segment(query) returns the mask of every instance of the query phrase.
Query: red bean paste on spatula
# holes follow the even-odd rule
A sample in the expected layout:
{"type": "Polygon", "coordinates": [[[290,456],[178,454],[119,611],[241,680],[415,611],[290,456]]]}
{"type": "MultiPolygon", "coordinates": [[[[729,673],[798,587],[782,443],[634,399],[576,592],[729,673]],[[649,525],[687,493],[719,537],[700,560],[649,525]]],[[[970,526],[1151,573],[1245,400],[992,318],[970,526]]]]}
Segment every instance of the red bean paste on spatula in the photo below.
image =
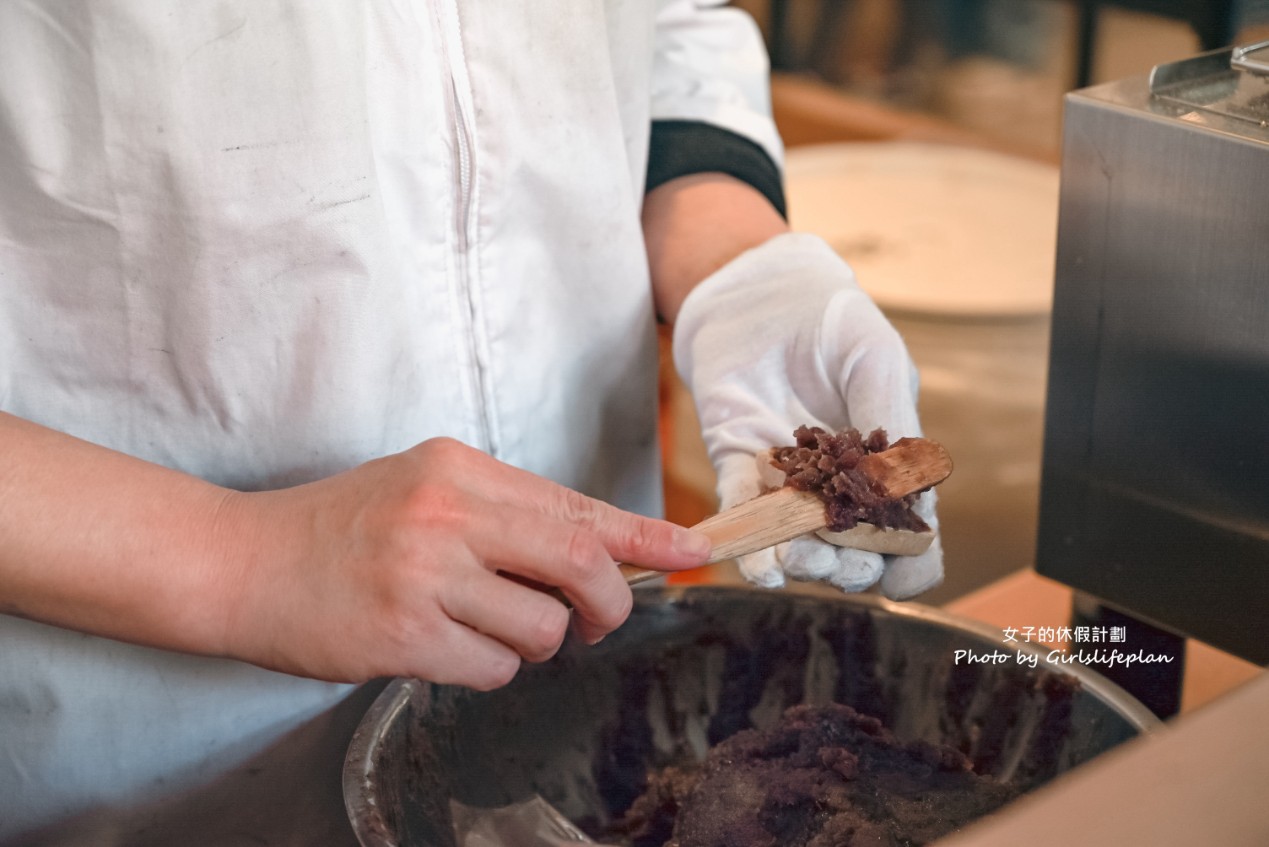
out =
{"type": "Polygon", "coordinates": [[[867,477],[857,466],[865,455],[884,451],[891,446],[884,429],[875,429],[866,437],[852,427],[833,434],[820,427],[800,426],[794,433],[795,445],[774,448],[771,463],[786,474],[785,484],[818,495],[826,503],[827,529],[834,532],[849,530],[861,522],[880,527],[918,532],[928,531],[929,527],[912,509],[918,495],[914,494],[901,498],[890,498],[873,486],[867,477]]]}

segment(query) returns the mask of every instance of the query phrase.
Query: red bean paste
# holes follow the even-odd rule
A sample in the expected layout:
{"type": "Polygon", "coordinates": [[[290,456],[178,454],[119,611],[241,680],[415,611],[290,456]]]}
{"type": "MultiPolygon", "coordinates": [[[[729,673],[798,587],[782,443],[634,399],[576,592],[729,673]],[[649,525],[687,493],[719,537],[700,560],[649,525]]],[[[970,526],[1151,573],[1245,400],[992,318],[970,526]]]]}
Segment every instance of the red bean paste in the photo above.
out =
{"type": "Polygon", "coordinates": [[[691,768],[669,767],[650,775],[645,792],[637,798],[617,827],[634,847],[851,847],[855,845],[922,845],[953,832],[1014,798],[1020,791],[973,772],[969,758],[952,747],[921,742],[900,744],[881,722],[844,705],[792,706],[772,728],[743,730],[713,747],[702,764],[691,768]]]}
{"type": "Polygon", "coordinates": [[[785,485],[814,493],[826,503],[827,529],[836,532],[849,530],[862,521],[879,527],[923,532],[930,528],[912,509],[917,493],[900,498],[890,498],[873,486],[868,477],[856,467],[865,455],[884,451],[891,446],[883,429],[875,429],[865,438],[857,429],[849,428],[835,434],[818,427],[801,426],[794,433],[795,445],[775,448],[772,463],[786,474],[785,485]]]}

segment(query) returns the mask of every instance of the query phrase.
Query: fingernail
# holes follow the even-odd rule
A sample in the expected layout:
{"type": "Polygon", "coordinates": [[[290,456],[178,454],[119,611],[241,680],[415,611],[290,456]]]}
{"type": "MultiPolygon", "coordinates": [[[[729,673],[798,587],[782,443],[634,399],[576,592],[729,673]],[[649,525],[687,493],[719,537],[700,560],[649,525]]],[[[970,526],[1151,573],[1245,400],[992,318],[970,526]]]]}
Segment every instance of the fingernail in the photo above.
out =
{"type": "Polygon", "coordinates": [[[700,558],[707,557],[712,550],[712,542],[707,536],[699,532],[681,528],[675,530],[672,540],[672,545],[675,552],[688,556],[700,558]]]}

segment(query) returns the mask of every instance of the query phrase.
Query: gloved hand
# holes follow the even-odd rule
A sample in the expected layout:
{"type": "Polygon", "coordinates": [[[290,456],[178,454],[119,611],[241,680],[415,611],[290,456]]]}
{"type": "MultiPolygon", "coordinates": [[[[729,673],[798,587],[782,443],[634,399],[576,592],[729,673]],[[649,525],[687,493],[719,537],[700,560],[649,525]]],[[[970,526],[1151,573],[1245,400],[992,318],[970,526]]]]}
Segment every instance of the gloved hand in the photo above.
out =
{"type": "MultiPolygon", "coordinates": [[[[882,426],[890,439],[922,435],[915,407],[917,373],[900,336],[858,284],[850,267],[818,236],[789,232],[740,255],[694,288],[682,305],[674,329],[674,356],[677,370],[693,394],[709,456],[718,475],[718,493],[724,509],[760,493],[755,453],[772,446],[792,443],[795,427],[816,424],[834,432],[851,425],[865,434],[882,426]]],[[[785,579],[826,580],[846,591],[862,591],[880,580],[882,591],[892,599],[910,598],[942,582],[942,547],[937,537],[926,552],[913,557],[894,557],[833,546],[811,534],[740,559],[740,570],[749,581],[768,587],[783,586],[785,579]]],[[[920,496],[914,509],[937,532],[934,491],[920,496]]]]}

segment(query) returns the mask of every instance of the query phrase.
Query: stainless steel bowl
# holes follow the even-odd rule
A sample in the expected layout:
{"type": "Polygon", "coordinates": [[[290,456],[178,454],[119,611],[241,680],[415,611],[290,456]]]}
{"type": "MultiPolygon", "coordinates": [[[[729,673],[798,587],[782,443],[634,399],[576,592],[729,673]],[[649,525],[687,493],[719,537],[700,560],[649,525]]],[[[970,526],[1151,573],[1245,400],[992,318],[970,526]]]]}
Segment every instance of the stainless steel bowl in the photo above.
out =
{"type": "Polygon", "coordinates": [[[450,800],[478,808],[500,807],[539,795],[583,828],[600,829],[633,800],[648,769],[701,756],[710,745],[742,728],[769,725],[789,704],[837,701],[879,717],[904,741],[921,739],[952,744],[968,754],[979,771],[1030,789],[1159,723],[1146,709],[1107,679],[1076,665],[1061,668],[1080,683],[1074,697],[1052,700],[1045,694],[1053,669],[1039,646],[1003,642],[1002,631],[919,605],[890,603],[870,596],[842,596],[734,588],[640,589],[630,621],[595,648],[569,643],[552,662],[525,668],[511,685],[489,694],[396,679],[378,698],[355,733],[344,768],[344,798],[353,826],[364,847],[453,847],[450,800]],[[999,663],[957,661],[957,650],[1006,656],[999,663]],[[1017,656],[1038,656],[1038,672],[1017,656]]]}

